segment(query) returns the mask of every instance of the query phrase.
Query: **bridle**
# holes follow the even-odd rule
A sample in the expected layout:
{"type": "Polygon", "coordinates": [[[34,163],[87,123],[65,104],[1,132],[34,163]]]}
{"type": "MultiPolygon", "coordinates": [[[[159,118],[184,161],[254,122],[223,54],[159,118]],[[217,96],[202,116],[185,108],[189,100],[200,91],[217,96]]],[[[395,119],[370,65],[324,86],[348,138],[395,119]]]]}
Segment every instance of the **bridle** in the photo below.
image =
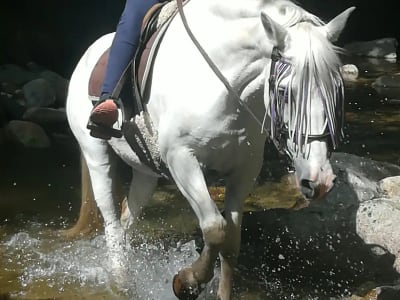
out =
{"type": "MultiPolygon", "coordinates": [[[[290,157],[292,156],[287,148],[286,142],[289,136],[289,130],[283,120],[279,121],[275,120],[272,125],[275,129],[270,131],[265,128],[264,123],[260,121],[247,105],[240,97],[238,93],[232,87],[228,81],[205,51],[191,31],[187,22],[183,7],[183,0],[177,0],[178,11],[184,26],[190,38],[205,60],[216,75],[224,85],[228,91],[233,97],[250,115],[261,127],[262,131],[273,141],[277,149],[282,153],[286,154],[290,157]]],[[[290,62],[284,59],[280,54],[278,48],[274,47],[271,56],[271,68],[269,82],[270,89],[269,91],[271,96],[272,87],[275,87],[276,80],[275,77],[275,70],[278,63],[291,67],[290,62]]],[[[302,138],[306,138],[308,142],[318,140],[322,141],[328,139],[328,145],[330,140],[333,145],[333,150],[337,146],[336,139],[330,131],[325,130],[324,133],[315,135],[307,134],[307,139],[305,134],[302,134],[302,138]],[[327,138],[331,137],[331,139],[327,138]]],[[[277,101],[276,97],[270,97],[271,101],[269,102],[277,101]]],[[[281,105],[281,114],[283,117],[283,107],[281,105]]],[[[271,102],[270,104],[270,110],[271,108],[271,102]]]]}
{"type": "MultiPolygon", "coordinates": [[[[277,83],[278,72],[285,72],[290,73],[292,66],[290,61],[289,61],[280,54],[277,47],[273,47],[271,55],[271,62],[269,82],[269,92],[270,98],[269,111],[271,119],[271,138],[278,151],[288,155],[291,157],[291,155],[287,148],[287,139],[288,141],[290,131],[287,125],[283,119],[285,108],[288,104],[288,88],[285,89],[283,95],[276,92],[278,88],[277,83]]],[[[337,147],[331,142],[334,138],[329,130],[328,126],[325,126],[324,132],[320,134],[310,134],[300,133],[302,139],[307,140],[307,144],[314,141],[327,141],[329,148],[334,150],[337,147]]]]}

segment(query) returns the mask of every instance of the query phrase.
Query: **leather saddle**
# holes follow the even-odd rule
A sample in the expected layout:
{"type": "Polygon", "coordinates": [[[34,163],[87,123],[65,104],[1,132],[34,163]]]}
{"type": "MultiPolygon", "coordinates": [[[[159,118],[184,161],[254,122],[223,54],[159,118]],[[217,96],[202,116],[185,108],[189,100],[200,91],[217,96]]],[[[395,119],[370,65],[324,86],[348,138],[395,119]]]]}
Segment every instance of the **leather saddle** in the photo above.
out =
{"type": "MultiPolygon", "coordinates": [[[[171,19],[176,13],[176,11],[164,18],[164,20],[160,25],[159,17],[163,7],[172,1],[165,1],[156,4],[148,10],[142,22],[141,35],[138,47],[136,52],[128,67],[122,76],[113,94],[114,98],[118,98],[122,88],[126,86],[129,77],[131,83],[130,87],[136,101],[132,102],[124,101],[123,108],[124,121],[130,120],[132,116],[139,113],[144,110],[144,107],[147,96],[148,88],[151,83],[151,71],[154,59],[159,45],[171,19]]],[[[101,56],[93,69],[89,80],[88,91],[89,97],[94,103],[98,101],[101,91],[101,86],[104,79],[110,49],[108,48],[101,56]]]]}

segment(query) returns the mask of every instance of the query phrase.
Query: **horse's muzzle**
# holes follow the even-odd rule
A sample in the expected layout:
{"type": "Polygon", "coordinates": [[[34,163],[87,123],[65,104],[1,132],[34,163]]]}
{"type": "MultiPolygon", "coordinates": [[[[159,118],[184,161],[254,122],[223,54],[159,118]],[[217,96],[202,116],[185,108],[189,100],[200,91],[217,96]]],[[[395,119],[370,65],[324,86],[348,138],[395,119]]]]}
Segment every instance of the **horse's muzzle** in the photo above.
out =
{"type": "Polygon", "coordinates": [[[322,198],[332,189],[333,185],[333,181],[329,183],[322,183],[305,179],[302,179],[300,182],[299,187],[302,194],[307,200],[317,200],[322,198]]]}

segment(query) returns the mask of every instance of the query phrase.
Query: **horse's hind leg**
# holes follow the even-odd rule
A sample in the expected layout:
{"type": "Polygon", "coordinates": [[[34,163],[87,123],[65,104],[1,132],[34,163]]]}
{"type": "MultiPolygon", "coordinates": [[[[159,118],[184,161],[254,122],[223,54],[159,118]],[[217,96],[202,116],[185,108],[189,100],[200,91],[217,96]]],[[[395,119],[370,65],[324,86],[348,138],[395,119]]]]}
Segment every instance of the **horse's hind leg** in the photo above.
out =
{"type": "Polygon", "coordinates": [[[260,169],[257,165],[255,157],[253,157],[253,160],[248,162],[244,168],[240,168],[237,171],[227,178],[224,207],[224,216],[227,223],[226,230],[227,237],[220,249],[221,273],[218,290],[218,299],[231,299],[231,295],[234,271],[237,261],[239,255],[241,239],[241,226],[243,210],[243,204],[245,199],[253,188],[257,174],[260,169]]]}
{"type": "MultiPolygon", "coordinates": [[[[103,221],[99,210],[94,198],[90,176],[86,161],[81,154],[81,205],[77,222],[70,228],[60,232],[70,239],[92,235],[103,228],[103,221]]],[[[113,187],[114,197],[118,202],[123,202],[124,197],[126,199],[126,194],[123,189],[122,182],[120,178],[117,176],[113,187]]]]}
{"type": "Polygon", "coordinates": [[[113,187],[116,179],[114,175],[112,163],[116,163],[112,159],[110,147],[103,140],[96,140],[90,137],[81,143],[81,149],[88,166],[94,198],[103,218],[106,242],[110,253],[111,262],[114,267],[122,266],[123,262],[121,260],[123,256],[124,236],[124,232],[121,225],[119,217],[119,213],[115,204],[114,199],[113,187]]]}
{"type": "Polygon", "coordinates": [[[200,227],[203,233],[204,247],[200,257],[189,267],[182,270],[174,277],[173,286],[175,295],[180,299],[195,299],[198,295],[205,284],[212,279],[215,262],[219,252],[220,246],[225,242],[225,231],[226,223],[209,194],[205,180],[199,164],[197,160],[188,149],[182,147],[168,152],[166,156],[168,165],[171,173],[179,189],[187,199],[198,218],[200,227]]]}
{"type": "Polygon", "coordinates": [[[125,217],[122,221],[124,228],[127,229],[138,220],[143,208],[147,205],[153,194],[158,182],[158,177],[152,176],[139,171],[132,169],[132,178],[128,198],[128,207],[129,213],[125,213],[125,217]]]}
{"type": "Polygon", "coordinates": [[[81,156],[81,206],[79,214],[79,218],[73,227],[63,231],[62,232],[67,238],[72,239],[76,238],[80,236],[85,236],[90,235],[97,230],[102,228],[103,224],[101,218],[99,214],[97,205],[94,199],[91,182],[88,169],[87,164],[83,156],[81,156]]]}

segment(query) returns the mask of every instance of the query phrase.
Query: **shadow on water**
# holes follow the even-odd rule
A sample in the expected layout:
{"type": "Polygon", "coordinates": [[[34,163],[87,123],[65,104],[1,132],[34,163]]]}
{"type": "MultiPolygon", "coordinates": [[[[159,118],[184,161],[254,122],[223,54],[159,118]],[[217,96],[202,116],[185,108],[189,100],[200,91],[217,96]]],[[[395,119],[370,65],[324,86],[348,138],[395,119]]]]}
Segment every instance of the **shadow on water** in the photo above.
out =
{"type": "Polygon", "coordinates": [[[74,140],[69,136],[60,136],[53,139],[53,143],[51,147],[43,149],[27,148],[17,145],[1,145],[0,152],[0,167],[1,171],[0,178],[0,208],[2,221],[12,222],[24,215],[30,218],[35,216],[44,222],[58,214],[64,218],[75,217],[79,207],[75,200],[80,198],[79,151],[74,140]]]}
{"type": "MultiPolygon", "coordinates": [[[[94,238],[75,241],[65,241],[55,230],[71,226],[76,219],[80,205],[79,149],[71,135],[58,135],[53,138],[53,145],[47,149],[30,149],[4,144],[0,149],[0,293],[8,293],[12,299],[166,299],[175,299],[171,294],[170,281],[174,273],[178,268],[191,262],[196,255],[194,245],[185,243],[196,231],[196,219],[187,204],[175,189],[162,189],[158,195],[163,195],[158,203],[147,211],[142,221],[144,229],[134,244],[130,257],[129,275],[132,280],[126,287],[137,292],[134,296],[128,296],[119,290],[108,269],[101,262],[106,260],[104,237],[101,233],[94,238]],[[150,232],[154,238],[149,240],[145,235],[150,232]],[[165,229],[160,233],[154,234],[157,228],[165,229]]],[[[371,254],[370,250],[357,235],[354,224],[346,224],[335,231],[328,230],[327,223],[341,221],[323,219],[319,213],[312,207],[296,212],[280,209],[266,210],[250,203],[251,211],[246,212],[243,221],[242,249],[236,277],[235,298],[245,299],[342,299],[363,286],[391,282],[399,275],[392,270],[393,257],[388,254],[377,257],[371,254]],[[300,216],[304,223],[304,214],[308,223],[299,226],[300,216]]],[[[358,64],[362,78],[356,83],[346,83],[346,140],[340,151],[400,165],[400,144],[398,140],[400,133],[400,90],[392,89],[376,90],[370,85],[378,75],[396,73],[399,69],[397,64],[372,63],[362,60],[358,64]]],[[[261,171],[260,182],[264,185],[276,185],[287,171],[286,161],[273,152],[266,151],[266,167],[261,171]]],[[[354,218],[357,207],[353,206],[338,217],[344,219],[354,218]]],[[[214,298],[206,296],[215,294],[215,281],[202,299],[214,298]]],[[[266,197],[273,192],[268,186],[263,192],[266,197]]],[[[280,190],[282,201],[289,197],[280,190]]]]}

